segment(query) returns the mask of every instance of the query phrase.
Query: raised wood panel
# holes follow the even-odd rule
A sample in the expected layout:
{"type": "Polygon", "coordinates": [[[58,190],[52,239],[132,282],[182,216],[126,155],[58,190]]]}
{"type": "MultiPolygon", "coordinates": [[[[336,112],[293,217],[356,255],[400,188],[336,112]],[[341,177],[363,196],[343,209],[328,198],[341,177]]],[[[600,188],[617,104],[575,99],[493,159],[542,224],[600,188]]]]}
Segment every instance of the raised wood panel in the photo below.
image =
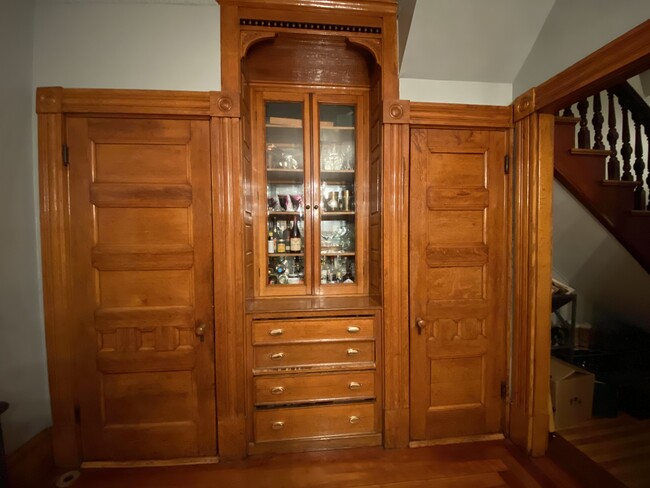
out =
{"type": "Polygon", "coordinates": [[[117,250],[101,246],[97,246],[93,249],[92,256],[92,260],[93,266],[99,270],[124,270],[191,269],[194,263],[194,255],[191,249],[186,250],[182,248],[177,251],[162,248],[158,250],[152,249],[148,252],[120,252],[119,247],[117,250]]]}
{"type": "Polygon", "coordinates": [[[428,299],[434,300],[483,299],[485,294],[484,287],[484,280],[483,266],[461,266],[455,267],[449,266],[449,263],[444,263],[443,267],[432,267],[427,273],[427,277],[428,299]]]}
{"type": "Polygon", "coordinates": [[[488,250],[486,245],[476,245],[456,246],[452,247],[448,246],[440,246],[428,245],[426,249],[426,264],[431,267],[442,266],[443,264],[450,265],[482,265],[486,264],[488,256],[488,250]]]}
{"type": "Polygon", "coordinates": [[[481,153],[469,153],[465,154],[451,153],[438,153],[433,155],[432,168],[430,177],[432,186],[443,188],[453,188],[457,187],[468,188],[483,188],[485,184],[485,155],[481,153]]]}
{"type": "Polygon", "coordinates": [[[147,248],[161,244],[178,246],[189,244],[191,228],[191,212],[184,208],[104,208],[98,207],[96,211],[97,245],[134,248],[147,248]]]}
{"type": "Polygon", "coordinates": [[[98,331],[113,331],[118,328],[125,327],[151,327],[155,325],[157,327],[183,327],[188,328],[193,327],[193,311],[190,306],[181,307],[162,307],[156,308],[152,307],[140,308],[112,309],[99,309],[95,311],[95,324],[98,331]]]}
{"type": "MultiPolygon", "coordinates": [[[[152,144],[175,145],[185,145],[191,140],[191,120],[170,120],[155,118],[129,119],[118,119],[119,123],[113,118],[88,118],[88,136],[97,144],[125,144],[148,145],[152,144]]],[[[187,168],[187,161],[183,160],[178,170],[187,168]]],[[[97,164],[93,162],[93,167],[97,164]]]]}
{"type": "Polygon", "coordinates": [[[99,294],[98,301],[102,308],[143,307],[178,306],[187,306],[191,305],[193,278],[191,270],[164,270],[160,271],[101,271],[98,276],[99,294]]]}
{"type": "Polygon", "coordinates": [[[193,397],[191,389],[192,385],[191,373],[185,371],[175,372],[123,374],[112,374],[104,376],[102,386],[104,393],[104,421],[107,426],[123,424],[182,422],[191,416],[191,411],[194,407],[193,397]],[[165,409],[154,407],[164,403],[165,409]]]}
{"type": "Polygon", "coordinates": [[[161,208],[170,207],[174,208],[183,207],[188,207],[192,201],[191,185],[163,185],[121,184],[92,184],[91,189],[91,201],[95,206],[123,208],[128,207],[148,207],[161,208]]]}
{"type": "Polygon", "coordinates": [[[429,187],[426,194],[427,206],[430,210],[443,209],[483,209],[487,207],[488,203],[488,192],[483,188],[441,188],[429,187]]]}
{"type": "Polygon", "coordinates": [[[427,226],[431,232],[430,244],[444,244],[483,243],[485,230],[484,227],[484,210],[457,210],[428,210],[427,226]]]}
{"type": "Polygon", "coordinates": [[[436,367],[431,368],[430,380],[431,384],[431,408],[451,406],[479,406],[483,401],[483,390],[482,386],[483,380],[481,373],[483,369],[483,358],[479,356],[465,356],[454,358],[437,358],[436,367]],[[459,389],[457,384],[463,384],[463,388],[459,389]]]}
{"type": "Polygon", "coordinates": [[[95,146],[95,183],[139,183],[182,184],[188,182],[187,153],[187,147],[183,144],[131,144],[106,143],[95,146]]]}

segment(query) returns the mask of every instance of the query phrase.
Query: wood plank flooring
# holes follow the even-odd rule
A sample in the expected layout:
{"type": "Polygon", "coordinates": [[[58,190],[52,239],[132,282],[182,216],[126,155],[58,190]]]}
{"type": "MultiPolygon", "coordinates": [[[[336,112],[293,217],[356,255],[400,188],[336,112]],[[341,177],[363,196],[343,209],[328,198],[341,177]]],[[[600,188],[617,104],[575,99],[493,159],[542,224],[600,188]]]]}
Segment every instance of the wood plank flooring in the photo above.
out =
{"type": "Polygon", "coordinates": [[[621,414],[615,418],[602,418],[594,419],[579,426],[559,431],[558,434],[600,465],[629,488],[645,488],[650,487],[650,425],[650,419],[644,420],[638,420],[626,414],[621,414]]]}
{"type": "Polygon", "coordinates": [[[522,488],[543,487],[582,488],[583,486],[547,458],[530,459],[508,441],[490,441],[477,443],[394,450],[378,448],[358,449],[249,457],[246,461],[209,465],[147,468],[85,469],[73,488],[111,488],[124,487],[189,488],[218,487],[257,488],[307,488],[344,487],[367,488],[476,488],[507,487],[522,488]]]}

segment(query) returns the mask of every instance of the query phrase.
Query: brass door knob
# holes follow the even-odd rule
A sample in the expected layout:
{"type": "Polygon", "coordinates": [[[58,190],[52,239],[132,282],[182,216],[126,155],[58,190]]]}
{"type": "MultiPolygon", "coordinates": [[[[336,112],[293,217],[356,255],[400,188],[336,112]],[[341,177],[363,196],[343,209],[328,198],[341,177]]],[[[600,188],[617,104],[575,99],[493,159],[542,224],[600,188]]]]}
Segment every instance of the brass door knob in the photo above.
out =
{"type": "Polygon", "coordinates": [[[205,323],[200,323],[195,326],[195,333],[197,337],[199,337],[200,342],[204,342],[204,340],[205,332],[207,327],[205,323]]]}
{"type": "Polygon", "coordinates": [[[426,327],[426,323],[424,319],[420,318],[416,318],[415,324],[418,330],[418,334],[420,334],[421,335],[423,331],[426,327]]]}

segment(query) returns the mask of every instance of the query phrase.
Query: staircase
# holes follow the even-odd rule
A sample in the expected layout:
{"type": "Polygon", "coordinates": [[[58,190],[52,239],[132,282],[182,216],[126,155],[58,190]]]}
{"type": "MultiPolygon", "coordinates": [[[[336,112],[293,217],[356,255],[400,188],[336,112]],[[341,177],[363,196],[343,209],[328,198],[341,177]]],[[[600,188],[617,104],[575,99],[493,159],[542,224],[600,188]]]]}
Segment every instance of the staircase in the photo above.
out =
{"type": "Polygon", "coordinates": [[[650,274],[650,208],[647,196],[650,192],[650,174],[644,178],[646,165],[643,159],[644,145],[650,148],[650,109],[644,100],[627,82],[611,89],[578,102],[576,106],[579,116],[575,117],[571,107],[564,110],[561,116],[556,117],[555,130],[555,176],[619,241],[642,266],[650,274]],[[604,145],[603,126],[605,118],[602,107],[605,98],[608,129],[606,137],[608,148],[604,145]],[[617,122],[621,122],[621,141],[619,142],[617,122]],[[630,118],[634,127],[632,140],[630,128],[630,118]],[[594,136],[594,144],[590,143],[592,131],[594,136]],[[632,165],[632,153],[636,157],[632,165]],[[590,110],[589,98],[593,102],[590,110]]]}

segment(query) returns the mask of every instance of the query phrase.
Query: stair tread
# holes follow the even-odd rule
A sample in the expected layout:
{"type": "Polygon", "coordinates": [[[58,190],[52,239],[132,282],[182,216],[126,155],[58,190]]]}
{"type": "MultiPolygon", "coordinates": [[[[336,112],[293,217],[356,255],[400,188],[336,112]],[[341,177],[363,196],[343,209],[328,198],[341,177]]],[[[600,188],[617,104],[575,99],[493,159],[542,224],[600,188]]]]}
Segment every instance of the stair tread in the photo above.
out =
{"type": "Polygon", "coordinates": [[[573,148],[569,151],[574,155],[578,155],[597,156],[607,156],[611,155],[611,151],[609,150],[586,149],[577,148],[573,148]]]}
{"type": "Polygon", "coordinates": [[[633,216],[646,217],[650,217],[650,210],[632,210],[631,213],[633,216]]]}
{"type": "Polygon", "coordinates": [[[629,187],[633,188],[641,184],[641,182],[635,181],[612,180],[603,180],[602,179],[601,184],[605,186],[624,187],[629,187]]]}
{"type": "Polygon", "coordinates": [[[579,117],[558,116],[555,116],[555,121],[556,123],[569,124],[574,124],[574,125],[581,121],[579,117]]]}

